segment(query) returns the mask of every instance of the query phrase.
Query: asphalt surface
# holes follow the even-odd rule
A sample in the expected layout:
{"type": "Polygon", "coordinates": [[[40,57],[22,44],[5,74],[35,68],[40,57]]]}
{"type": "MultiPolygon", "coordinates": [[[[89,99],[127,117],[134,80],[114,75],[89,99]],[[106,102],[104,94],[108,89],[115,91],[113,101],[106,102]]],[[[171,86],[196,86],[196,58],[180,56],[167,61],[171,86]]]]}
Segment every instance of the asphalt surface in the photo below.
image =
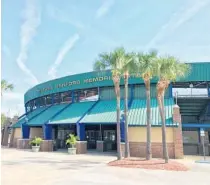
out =
{"type": "Polygon", "coordinates": [[[1,185],[65,185],[69,184],[78,185],[103,185],[107,184],[114,185],[118,184],[125,185],[165,185],[188,185],[186,184],[195,185],[210,185],[210,164],[203,164],[195,163],[193,158],[185,159],[180,161],[190,167],[190,171],[184,172],[180,172],[156,170],[135,169],[114,167],[107,166],[107,162],[117,159],[114,155],[100,155],[92,153],[93,154],[71,156],[64,152],[44,153],[46,152],[33,153],[29,151],[24,151],[13,149],[4,149],[1,150],[1,185]]]}

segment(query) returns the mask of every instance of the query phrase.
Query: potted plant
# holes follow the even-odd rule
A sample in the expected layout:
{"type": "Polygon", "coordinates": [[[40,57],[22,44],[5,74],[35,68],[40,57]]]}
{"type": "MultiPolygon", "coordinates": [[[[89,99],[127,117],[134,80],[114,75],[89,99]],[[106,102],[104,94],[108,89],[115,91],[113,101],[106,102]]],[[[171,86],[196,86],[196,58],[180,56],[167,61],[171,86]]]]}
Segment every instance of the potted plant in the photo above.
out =
{"type": "Polygon", "coordinates": [[[43,140],[43,139],[39,137],[35,137],[30,143],[32,146],[32,152],[39,152],[40,148],[40,144],[43,140]]]}
{"type": "Polygon", "coordinates": [[[68,153],[72,155],[75,155],[76,153],[76,143],[78,139],[74,134],[69,134],[69,136],[67,140],[66,141],[66,145],[70,146],[68,148],[68,153]]]}

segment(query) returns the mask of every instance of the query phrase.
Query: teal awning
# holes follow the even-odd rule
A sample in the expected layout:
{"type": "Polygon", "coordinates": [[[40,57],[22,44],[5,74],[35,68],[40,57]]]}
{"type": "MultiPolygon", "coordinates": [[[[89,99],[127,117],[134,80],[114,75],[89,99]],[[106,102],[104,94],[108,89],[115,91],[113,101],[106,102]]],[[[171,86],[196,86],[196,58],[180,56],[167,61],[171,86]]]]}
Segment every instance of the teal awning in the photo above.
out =
{"type": "MultiPolygon", "coordinates": [[[[80,122],[81,123],[116,123],[116,100],[100,100],[92,110],[86,115],[85,116],[80,122]]],[[[122,111],[124,107],[124,101],[121,100],[121,109],[122,111]]]]}
{"type": "MultiPolygon", "coordinates": [[[[146,126],[147,123],[146,100],[142,99],[135,99],[137,100],[133,100],[131,107],[129,110],[128,122],[130,126],[146,126]]],[[[165,99],[164,103],[165,105],[165,111],[166,125],[169,126],[175,126],[178,124],[174,123],[173,122],[173,108],[174,102],[173,98],[168,98],[170,99],[165,99]]],[[[152,99],[151,100],[151,112],[152,126],[160,126],[162,125],[158,107],[158,103],[156,99],[154,98],[152,99]]]]}
{"type": "MultiPolygon", "coordinates": [[[[116,101],[114,100],[107,100],[105,101],[99,101],[93,109],[86,115],[84,117],[80,122],[81,123],[97,124],[116,123],[116,101]]],[[[128,113],[128,122],[129,126],[146,126],[146,100],[144,99],[134,99],[128,113]]],[[[165,107],[166,125],[169,126],[177,126],[177,124],[173,122],[173,107],[174,103],[173,98],[169,98],[171,99],[165,99],[165,107]]],[[[155,99],[151,99],[151,102],[152,126],[161,126],[161,120],[159,112],[157,100],[154,98],[155,99]]],[[[124,106],[124,102],[122,99],[120,107],[121,109],[121,114],[123,114],[124,106]]]]}
{"type": "Polygon", "coordinates": [[[68,104],[69,105],[65,104],[62,104],[58,105],[54,105],[49,107],[44,111],[40,114],[27,122],[28,125],[31,126],[41,126],[45,123],[49,121],[49,120],[63,109],[68,106],[70,105],[68,104]]]}
{"type": "Polygon", "coordinates": [[[28,120],[29,121],[39,114],[46,109],[48,108],[46,107],[41,107],[39,108],[38,108],[32,111],[33,112],[28,112],[27,115],[24,116],[14,124],[10,127],[13,128],[20,128],[22,124],[26,122],[26,116],[28,120]]]}
{"type": "Polygon", "coordinates": [[[88,101],[90,102],[86,102],[74,103],[72,104],[51,120],[50,120],[49,124],[63,124],[76,123],[80,120],[79,119],[83,117],[85,113],[87,113],[90,108],[97,102],[93,101],[88,101]]]}

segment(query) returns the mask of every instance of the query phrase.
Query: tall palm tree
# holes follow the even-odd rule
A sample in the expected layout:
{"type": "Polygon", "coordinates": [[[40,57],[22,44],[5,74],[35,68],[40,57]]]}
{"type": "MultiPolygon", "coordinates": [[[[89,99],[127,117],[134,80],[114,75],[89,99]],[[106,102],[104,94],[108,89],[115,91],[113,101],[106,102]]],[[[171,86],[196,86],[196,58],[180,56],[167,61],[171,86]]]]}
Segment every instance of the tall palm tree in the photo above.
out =
{"type": "Polygon", "coordinates": [[[133,53],[125,53],[125,50],[124,53],[124,57],[122,70],[124,77],[124,116],[125,120],[124,120],[125,138],[125,158],[131,157],[130,156],[130,150],[128,136],[128,83],[129,75],[134,72],[135,72],[135,68],[136,66],[134,62],[135,62],[135,54],[133,53]]]}
{"type": "MultiPolygon", "coordinates": [[[[125,69],[129,69],[128,67],[128,63],[133,60],[128,56],[130,55],[125,52],[124,48],[118,48],[113,51],[114,52],[108,53],[104,53],[99,55],[99,59],[94,63],[94,70],[101,70],[110,69],[112,73],[112,79],[114,83],[115,91],[117,102],[117,108],[116,106],[117,112],[117,143],[118,159],[119,161],[122,157],[121,147],[120,142],[121,144],[120,132],[120,79],[123,74],[124,76],[125,70],[125,69]]],[[[125,154],[129,155],[128,135],[128,131],[127,127],[125,132],[126,138],[126,142],[125,140],[126,145],[125,150],[126,150],[125,154]]]]}
{"type": "Polygon", "coordinates": [[[155,64],[156,64],[155,71],[156,69],[156,74],[159,79],[156,87],[157,91],[157,97],[162,124],[162,138],[163,152],[163,156],[165,160],[165,163],[168,163],[169,158],[168,153],[166,141],[166,126],[165,117],[164,100],[165,92],[167,89],[171,81],[175,81],[177,78],[185,76],[188,72],[190,68],[188,64],[182,63],[180,63],[180,61],[174,57],[172,56],[169,56],[165,57],[159,57],[155,64]]]}
{"type": "Polygon", "coordinates": [[[145,86],[146,90],[146,98],[147,116],[147,136],[146,153],[146,159],[149,160],[152,158],[151,143],[151,105],[150,100],[151,102],[150,91],[150,80],[153,78],[154,74],[154,64],[157,57],[157,52],[154,50],[148,53],[144,54],[145,53],[138,53],[135,62],[137,66],[136,68],[137,72],[137,73],[141,74],[141,76],[144,81],[145,86]]]}
{"type": "Polygon", "coordinates": [[[11,90],[9,91],[13,90],[14,87],[13,84],[9,84],[6,80],[2,79],[4,80],[1,80],[1,95],[2,97],[3,93],[9,90],[11,90]]]}

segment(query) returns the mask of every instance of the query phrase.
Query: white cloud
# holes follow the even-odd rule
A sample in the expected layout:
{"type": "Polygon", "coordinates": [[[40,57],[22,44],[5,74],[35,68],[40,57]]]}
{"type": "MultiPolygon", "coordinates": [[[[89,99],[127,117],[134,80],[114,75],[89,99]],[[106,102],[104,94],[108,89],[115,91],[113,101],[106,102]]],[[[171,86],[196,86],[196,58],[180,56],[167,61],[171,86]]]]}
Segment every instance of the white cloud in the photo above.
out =
{"type": "Polygon", "coordinates": [[[57,69],[60,65],[62,63],[63,59],[67,53],[68,52],[71,50],[79,39],[80,38],[78,34],[73,35],[75,36],[69,38],[62,48],[60,50],[58,53],[57,57],[55,61],[51,67],[50,68],[48,72],[48,75],[52,78],[56,78],[57,69]]]}
{"type": "Polygon", "coordinates": [[[38,81],[34,74],[31,71],[25,64],[28,58],[28,49],[29,45],[33,39],[36,34],[37,27],[40,25],[41,21],[41,17],[40,12],[36,4],[36,0],[26,0],[26,5],[25,9],[23,13],[23,18],[24,20],[22,25],[21,26],[21,31],[20,38],[21,46],[19,55],[17,59],[17,63],[19,67],[30,79],[31,84],[33,84],[33,85],[38,83],[38,81]]]}
{"type": "Polygon", "coordinates": [[[74,20],[74,21],[70,18],[71,16],[57,8],[53,6],[49,5],[47,7],[47,12],[49,16],[58,21],[71,24],[71,25],[75,26],[75,27],[80,29],[84,28],[84,26],[81,22],[74,20]]]}
{"type": "Polygon", "coordinates": [[[113,5],[114,4],[114,0],[104,0],[102,4],[97,10],[96,14],[96,18],[100,18],[106,14],[107,14],[110,9],[113,5]]]}
{"type": "Polygon", "coordinates": [[[160,30],[151,40],[148,44],[147,43],[146,49],[150,49],[151,47],[155,47],[155,44],[161,40],[166,36],[169,34],[170,34],[182,25],[188,21],[193,17],[208,4],[210,3],[210,0],[197,0],[194,2],[191,1],[191,5],[190,6],[182,7],[176,12],[173,15],[166,24],[163,25],[160,30]]]}

